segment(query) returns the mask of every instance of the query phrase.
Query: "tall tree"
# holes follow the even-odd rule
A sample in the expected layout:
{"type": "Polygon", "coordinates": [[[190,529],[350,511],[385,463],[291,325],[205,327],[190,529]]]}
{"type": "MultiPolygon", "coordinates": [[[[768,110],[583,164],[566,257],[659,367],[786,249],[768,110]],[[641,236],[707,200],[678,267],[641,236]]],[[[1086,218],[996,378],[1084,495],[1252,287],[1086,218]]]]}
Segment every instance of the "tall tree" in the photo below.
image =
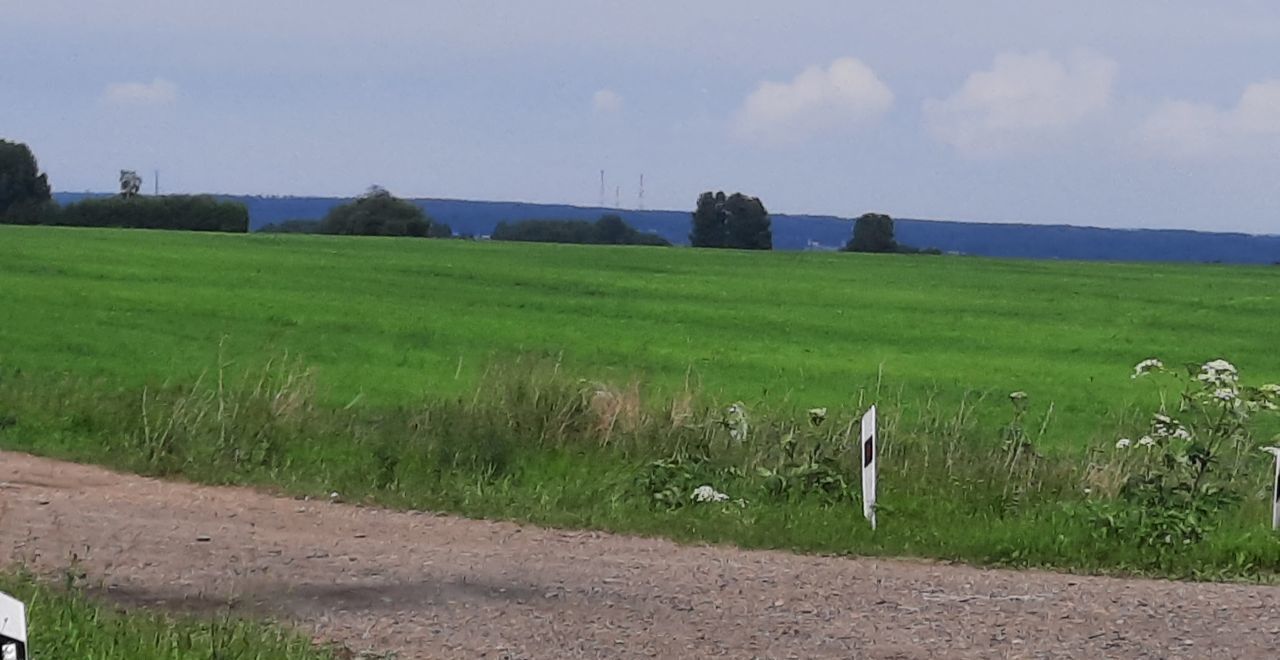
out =
{"type": "Polygon", "coordinates": [[[41,208],[48,204],[52,197],[47,175],[39,172],[35,156],[26,144],[0,140],[0,216],[4,216],[41,208]]]}
{"type": "Polygon", "coordinates": [[[710,247],[714,248],[725,247],[728,239],[726,221],[724,210],[726,198],[723,192],[713,193],[709,191],[701,194],[698,199],[696,209],[692,215],[692,230],[690,236],[690,242],[693,247],[710,247]]]}
{"type": "Polygon", "coordinates": [[[867,213],[856,219],[852,236],[845,248],[846,251],[880,253],[897,252],[899,247],[894,234],[894,224],[892,218],[888,215],[876,213],[867,213]]]}
{"type": "Polygon", "coordinates": [[[736,193],[727,199],[724,205],[726,220],[727,246],[738,249],[772,250],[772,242],[771,219],[763,204],[758,198],[736,193]]]}

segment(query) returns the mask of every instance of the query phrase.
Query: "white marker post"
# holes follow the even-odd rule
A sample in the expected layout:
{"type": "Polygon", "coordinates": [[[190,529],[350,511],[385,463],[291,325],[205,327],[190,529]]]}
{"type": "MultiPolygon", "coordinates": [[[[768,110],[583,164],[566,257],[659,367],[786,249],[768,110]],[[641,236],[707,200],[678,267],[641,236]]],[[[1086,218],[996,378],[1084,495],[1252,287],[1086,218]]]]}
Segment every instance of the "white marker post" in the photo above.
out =
{"type": "Polygon", "coordinates": [[[27,660],[28,656],[27,647],[27,632],[25,610],[24,604],[0,591],[0,660],[27,660]]]}
{"type": "Polygon", "coordinates": [[[1280,530],[1280,447],[1267,447],[1262,450],[1273,455],[1276,463],[1272,494],[1273,500],[1273,521],[1272,519],[1273,530],[1280,530]]]}
{"type": "Polygon", "coordinates": [[[861,451],[863,507],[864,515],[871,525],[872,529],[876,530],[876,503],[878,451],[876,425],[876,409],[874,404],[864,415],[861,421],[861,451]]]}

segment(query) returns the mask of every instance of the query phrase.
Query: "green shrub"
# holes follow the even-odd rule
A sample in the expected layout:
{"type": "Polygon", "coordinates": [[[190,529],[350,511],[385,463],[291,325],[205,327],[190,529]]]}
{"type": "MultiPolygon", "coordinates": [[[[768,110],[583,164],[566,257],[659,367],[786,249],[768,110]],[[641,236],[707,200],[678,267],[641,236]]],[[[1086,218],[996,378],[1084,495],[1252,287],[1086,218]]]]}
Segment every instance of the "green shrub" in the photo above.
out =
{"type": "Polygon", "coordinates": [[[45,223],[71,226],[183,230],[190,231],[223,232],[243,233],[248,231],[249,217],[247,207],[238,202],[224,201],[205,195],[168,195],[153,197],[137,196],[129,198],[115,197],[88,199],[68,205],[45,223]]]}

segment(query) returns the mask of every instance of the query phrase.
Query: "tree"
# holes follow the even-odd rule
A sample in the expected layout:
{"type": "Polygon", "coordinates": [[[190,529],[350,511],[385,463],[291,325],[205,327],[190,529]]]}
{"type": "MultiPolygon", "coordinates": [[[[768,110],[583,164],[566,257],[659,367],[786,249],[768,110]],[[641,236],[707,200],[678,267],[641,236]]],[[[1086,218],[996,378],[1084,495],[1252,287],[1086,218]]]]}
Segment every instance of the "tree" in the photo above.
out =
{"type": "Polygon", "coordinates": [[[52,195],[46,174],[39,172],[35,156],[26,144],[0,140],[0,216],[16,216],[40,211],[51,203],[52,195]]]}
{"type": "Polygon", "coordinates": [[[724,208],[726,216],[727,246],[738,249],[772,250],[771,218],[761,201],[757,198],[735,193],[726,200],[724,208]]]}
{"type": "Polygon", "coordinates": [[[431,220],[419,207],[408,201],[400,199],[379,186],[371,186],[365,194],[351,202],[337,206],[330,210],[321,221],[318,230],[324,234],[383,236],[403,236],[426,237],[430,234],[431,220]]]}
{"type": "Polygon", "coordinates": [[[867,213],[856,219],[851,239],[845,247],[845,251],[856,252],[887,253],[898,252],[900,248],[894,236],[894,226],[892,218],[888,215],[876,213],[867,213]]]}
{"type": "Polygon", "coordinates": [[[696,210],[692,213],[692,229],[689,242],[695,247],[750,249],[772,249],[771,221],[765,207],[758,198],[736,193],[728,197],[722,192],[705,192],[698,198],[696,210]]]}
{"type": "Polygon", "coordinates": [[[725,222],[726,218],[723,210],[726,200],[724,193],[720,192],[714,194],[708,191],[701,194],[698,199],[696,209],[692,215],[692,230],[690,236],[690,242],[693,247],[703,247],[716,248],[725,247],[727,243],[727,230],[725,222]]]}

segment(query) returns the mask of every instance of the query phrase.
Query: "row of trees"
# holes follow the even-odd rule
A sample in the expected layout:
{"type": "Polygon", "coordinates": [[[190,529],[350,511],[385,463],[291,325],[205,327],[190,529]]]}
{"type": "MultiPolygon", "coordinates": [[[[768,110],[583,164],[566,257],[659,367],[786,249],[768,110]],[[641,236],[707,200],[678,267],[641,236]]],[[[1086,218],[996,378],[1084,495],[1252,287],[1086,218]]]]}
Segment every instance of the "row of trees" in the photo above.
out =
{"type": "MultiPolygon", "coordinates": [[[[175,229],[198,231],[248,232],[249,215],[245,205],[208,196],[118,197],[85,200],[60,209],[53,200],[47,175],[39,171],[35,156],[26,144],[0,140],[0,223],[175,229]]],[[[294,220],[266,227],[264,231],[350,235],[446,237],[453,235],[449,225],[434,222],[420,207],[375,185],[359,198],[331,209],[321,221],[294,220]]],[[[707,191],[698,197],[689,238],[694,247],[770,250],[772,246],[771,217],[759,198],[742,194],[707,191]]],[[[638,231],[612,213],[593,222],[541,220],[499,224],[491,237],[497,240],[596,244],[671,245],[663,237],[638,231]]],[[[857,252],[911,253],[923,251],[896,242],[892,217],[870,212],[856,219],[851,237],[843,250],[857,252]]],[[[934,248],[922,252],[939,253],[934,248]]]]}
{"type": "Polygon", "coordinates": [[[584,244],[670,246],[670,242],[658,235],[639,231],[628,224],[618,215],[606,214],[595,222],[571,220],[533,220],[510,223],[500,222],[491,235],[492,240],[584,244]]]}
{"type": "Polygon", "coordinates": [[[17,224],[158,229],[177,229],[193,231],[247,232],[249,227],[248,210],[243,204],[215,199],[211,196],[117,197],[89,199],[61,207],[54,202],[47,175],[40,172],[34,155],[27,145],[0,139],[0,223],[17,224]]]}

